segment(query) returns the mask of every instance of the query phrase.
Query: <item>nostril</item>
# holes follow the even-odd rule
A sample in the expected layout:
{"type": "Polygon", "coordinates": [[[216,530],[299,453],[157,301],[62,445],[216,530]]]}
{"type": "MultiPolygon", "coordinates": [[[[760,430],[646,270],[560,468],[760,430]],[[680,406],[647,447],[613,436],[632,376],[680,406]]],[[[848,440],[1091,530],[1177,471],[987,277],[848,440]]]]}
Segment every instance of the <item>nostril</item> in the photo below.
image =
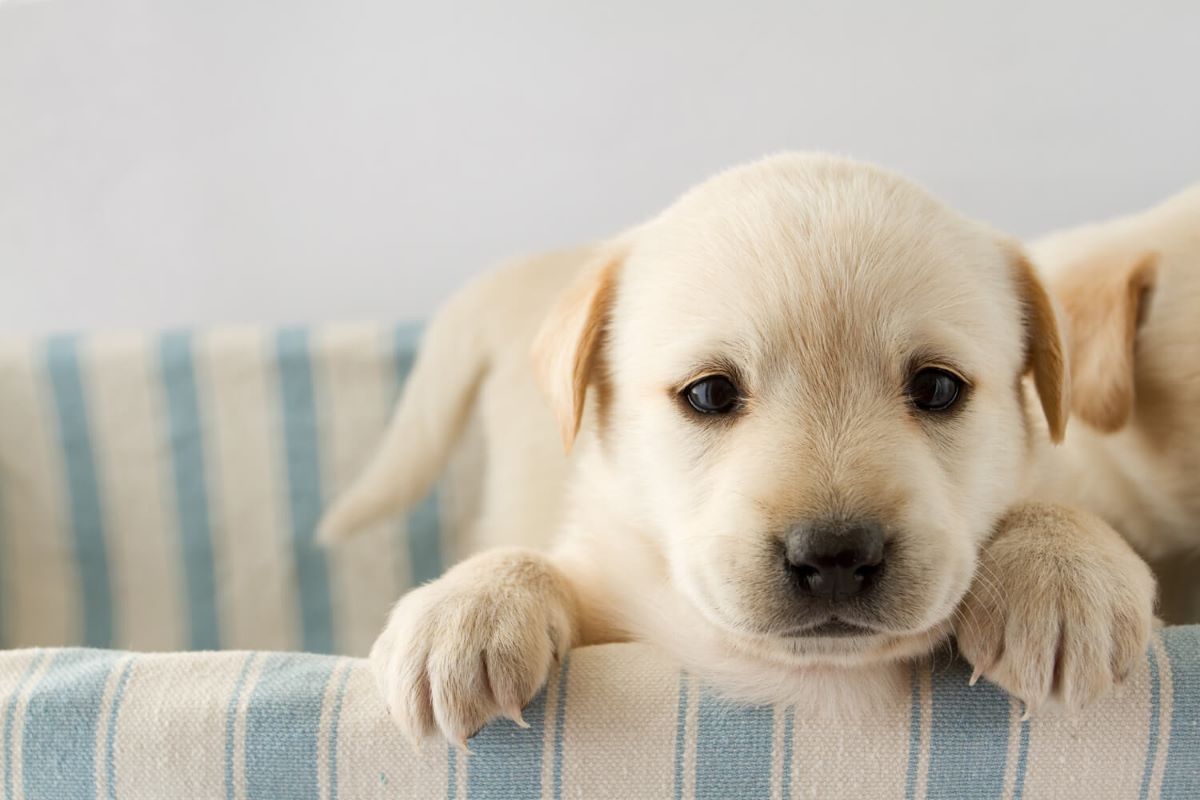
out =
{"type": "Polygon", "coordinates": [[[819,590],[822,580],[821,570],[817,567],[813,565],[804,563],[798,564],[788,562],[788,567],[793,577],[801,589],[808,592],[813,592],[819,590]]]}
{"type": "Polygon", "coordinates": [[[883,569],[883,561],[873,564],[865,564],[858,567],[853,571],[853,576],[856,582],[860,583],[865,587],[878,579],[883,569]]]}

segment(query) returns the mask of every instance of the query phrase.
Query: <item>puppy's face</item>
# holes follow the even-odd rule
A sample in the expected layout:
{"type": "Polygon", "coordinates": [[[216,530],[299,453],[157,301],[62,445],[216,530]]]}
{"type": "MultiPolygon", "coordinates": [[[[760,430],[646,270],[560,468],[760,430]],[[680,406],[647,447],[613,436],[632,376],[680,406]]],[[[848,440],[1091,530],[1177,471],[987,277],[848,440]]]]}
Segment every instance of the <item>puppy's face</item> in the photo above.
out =
{"type": "Polygon", "coordinates": [[[1044,294],[1013,252],[990,232],[953,214],[899,178],[859,164],[813,157],[783,157],[727,173],[698,188],[632,237],[621,254],[594,275],[583,313],[583,373],[596,388],[601,453],[634,513],[662,538],[674,584],[710,622],[728,633],[800,658],[856,662],[923,649],[947,621],[971,582],[980,545],[1014,497],[1028,445],[1028,420],[1019,383],[1031,365],[1039,373],[1053,433],[1061,433],[1062,365],[1031,364],[1030,355],[1055,356],[1030,336],[1058,339],[1044,294]]]}

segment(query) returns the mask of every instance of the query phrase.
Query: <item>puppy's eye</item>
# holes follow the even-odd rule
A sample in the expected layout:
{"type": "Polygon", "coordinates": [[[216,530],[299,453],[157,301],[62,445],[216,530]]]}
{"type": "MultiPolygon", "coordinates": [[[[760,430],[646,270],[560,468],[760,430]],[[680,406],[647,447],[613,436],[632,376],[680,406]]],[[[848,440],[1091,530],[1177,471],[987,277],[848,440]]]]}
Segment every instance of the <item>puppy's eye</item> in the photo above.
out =
{"type": "Polygon", "coordinates": [[[711,375],[696,381],[685,388],[682,394],[694,410],[706,414],[728,414],[736,409],[740,399],[738,389],[727,376],[719,375],[711,375]]]}
{"type": "Polygon", "coordinates": [[[908,383],[908,396],[915,407],[923,411],[938,412],[949,410],[960,398],[964,381],[958,376],[946,370],[931,367],[922,369],[915,373],[908,383]]]}

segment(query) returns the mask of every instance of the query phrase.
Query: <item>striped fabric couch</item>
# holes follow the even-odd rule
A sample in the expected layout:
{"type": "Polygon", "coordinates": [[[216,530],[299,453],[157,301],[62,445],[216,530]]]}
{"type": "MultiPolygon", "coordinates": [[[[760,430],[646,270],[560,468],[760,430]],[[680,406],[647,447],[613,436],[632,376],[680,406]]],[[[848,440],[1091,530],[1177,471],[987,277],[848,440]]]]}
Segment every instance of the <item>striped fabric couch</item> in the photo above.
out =
{"type": "Polygon", "coordinates": [[[989,685],[968,686],[965,668],[945,654],[912,666],[910,692],[872,715],[837,721],[806,719],[789,708],[732,708],[648,647],[617,644],[574,651],[527,713],[530,731],[500,721],[473,738],[469,754],[432,741],[416,752],[393,728],[361,660],[394,598],[456,557],[454,503],[432,497],[407,520],[378,527],[330,552],[314,547],[313,532],[322,505],[357,472],[379,435],[412,360],[416,329],[365,325],[291,330],[229,329],[160,335],[121,334],[0,341],[0,646],[0,779],[4,798],[276,798],[439,797],[471,798],[986,797],[1200,797],[1200,628],[1167,628],[1123,691],[1078,717],[1021,719],[1019,705],[989,685]]]}

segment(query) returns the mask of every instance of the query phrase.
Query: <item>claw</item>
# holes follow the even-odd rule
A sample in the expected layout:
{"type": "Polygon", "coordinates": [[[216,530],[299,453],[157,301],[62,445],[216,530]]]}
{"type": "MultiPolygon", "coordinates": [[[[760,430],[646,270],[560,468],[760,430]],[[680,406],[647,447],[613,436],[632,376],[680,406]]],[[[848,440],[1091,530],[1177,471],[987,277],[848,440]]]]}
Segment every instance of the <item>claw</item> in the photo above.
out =
{"type": "Polygon", "coordinates": [[[506,711],[506,716],[521,728],[526,729],[530,728],[529,723],[524,719],[521,711],[519,709],[513,710],[506,711]]]}
{"type": "Polygon", "coordinates": [[[982,666],[976,666],[973,671],[968,683],[969,687],[974,687],[982,675],[984,670],[982,666]]]}

